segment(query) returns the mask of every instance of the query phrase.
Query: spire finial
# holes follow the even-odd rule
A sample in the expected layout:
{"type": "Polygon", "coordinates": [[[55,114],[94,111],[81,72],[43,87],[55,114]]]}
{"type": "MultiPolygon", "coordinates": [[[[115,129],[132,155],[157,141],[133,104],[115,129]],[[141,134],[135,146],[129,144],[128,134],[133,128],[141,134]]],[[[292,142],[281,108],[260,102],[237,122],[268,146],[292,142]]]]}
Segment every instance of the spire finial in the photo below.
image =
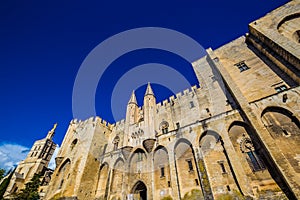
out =
{"type": "Polygon", "coordinates": [[[128,104],[133,103],[133,104],[137,104],[136,95],[135,97],[135,92],[133,89],[131,97],[128,103],[128,104]]]}
{"type": "Polygon", "coordinates": [[[151,87],[151,85],[149,81],[147,87],[146,91],[145,96],[148,95],[153,95],[154,97],[154,93],[151,87]]]}
{"type": "Polygon", "coordinates": [[[57,126],[57,124],[56,122],[53,126],[53,127],[48,133],[46,138],[51,139],[51,141],[53,137],[57,126]]]}

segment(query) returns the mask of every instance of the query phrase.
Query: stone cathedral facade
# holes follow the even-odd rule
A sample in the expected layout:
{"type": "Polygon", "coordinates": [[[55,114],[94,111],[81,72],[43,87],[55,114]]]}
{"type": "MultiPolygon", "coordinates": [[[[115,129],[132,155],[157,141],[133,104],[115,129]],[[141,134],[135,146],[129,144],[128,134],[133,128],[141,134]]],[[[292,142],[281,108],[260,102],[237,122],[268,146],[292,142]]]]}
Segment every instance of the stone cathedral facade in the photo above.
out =
{"type": "Polygon", "coordinates": [[[226,198],[249,199],[300,199],[300,33],[300,1],[294,0],[273,11],[265,16],[249,24],[249,33],[215,50],[207,49],[207,55],[192,63],[199,85],[190,88],[160,103],[156,102],[155,93],[149,83],[145,92],[143,105],[139,108],[134,91],[127,105],[126,118],[113,125],[98,117],[92,117],[86,120],[72,120],[67,131],[56,159],[56,167],[47,186],[43,187],[44,199],[121,200],[200,199],[222,199],[226,198]]]}

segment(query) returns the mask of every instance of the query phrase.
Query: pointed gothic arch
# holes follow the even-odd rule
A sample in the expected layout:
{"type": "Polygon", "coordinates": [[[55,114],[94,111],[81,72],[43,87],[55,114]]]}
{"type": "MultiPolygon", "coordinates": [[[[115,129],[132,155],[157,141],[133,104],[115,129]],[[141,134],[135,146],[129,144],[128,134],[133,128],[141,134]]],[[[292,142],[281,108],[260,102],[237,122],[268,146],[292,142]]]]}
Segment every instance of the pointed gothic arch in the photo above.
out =
{"type": "MultiPolygon", "coordinates": [[[[265,120],[264,122],[263,117],[268,113],[276,113],[281,114],[289,118],[290,118],[291,122],[292,122],[296,125],[299,130],[300,128],[300,122],[298,118],[293,114],[294,113],[285,108],[276,106],[270,106],[266,108],[262,111],[261,116],[261,117],[263,121],[264,125],[266,125],[265,120]]],[[[271,124],[266,124],[269,125],[271,124]]]]}
{"type": "Polygon", "coordinates": [[[69,158],[68,158],[63,162],[62,163],[59,168],[58,171],[57,175],[58,177],[58,188],[56,189],[62,189],[62,187],[66,185],[66,182],[68,178],[69,174],[69,173],[71,162],[69,158]]]}
{"type": "Polygon", "coordinates": [[[105,162],[100,166],[99,170],[98,181],[96,193],[96,197],[99,198],[107,198],[108,194],[109,180],[110,173],[109,166],[107,162],[105,162]]]}
{"type": "Polygon", "coordinates": [[[189,192],[194,189],[200,190],[201,188],[199,184],[199,174],[197,164],[193,147],[191,143],[188,139],[184,138],[180,138],[175,144],[174,149],[174,159],[176,172],[177,176],[178,188],[181,198],[183,198],[185,194],[189,192]]]}
{"type": "Polygon", "coordinates": [[[199,147],[204,151],[202,152],[207,151],[214,148],[214,144],[215,145],[220,141],[221,137],[218,133],[212,130],[208,130],[204,132],[203,132],[199,140],[199,147]]]}
{"type": "MultiPolygon", "coordinates": [[[[154,150],[153,158],[153,162],[154,170],[153,175],[154,173],[154,190],[157,191],[162,190],[169,191],[167,190],[171,187],[170,182],[171,184],[170,166],[169,159],[169,155],[167,150],[164,146],[160,145],[154,150]]],[[[154,199],[160,199],[162,196],[161,197],[159,193],[154,193],[154,199]]]]}
{"type": "Polygon", "coordinates": [[[64,163],[63,161],[58,170],[58,172],[59,174],[66,165],[71,163],[70,159],[68,158],[66,159],[65,159],[64,163]]]}
{"type": "Polygon", "coordinates": [[[144,172],[147,167],[147,155],[145,150],[141,148],[136,148],[132,153],[129,160],[129,172],[133,174],[140,174],[144,172]]]}
{"type": "Polygon", "coordinates": [[[187,139],[185,138],[181,138],[177,140],[174,146],[174,153],[178,156],[176,157],[180,157],[182,153],[183,153],[190,148],[191,148],[191,149],[193,152],[194,154],[194,151],[192,147],[192,143],[187,139]],[[181,150],[176,153],[175,150],[178,146],[180,144],[185,144],[185,148],[181,147],[180,149],[181,150]]]}
{"type": "Polygon", "coordinates": [[[113,196],[118,197],[116,196],[120,197],[122,200],[122,197],[120,196],[122,192],[123,180],[123,175],[125,168],[125,163],[123,159],[119,157],[114,164],[112,171],[112,176],[111,191],[111,195],[115,195],[113,196]]]}
{"type": "Polygon", "coordinates": [[[223,140],[219,133],[213,130],[207,130],[201,134],[199,141],[199,152],[200,150],[199,167],[200,173],[203,186],[203,191],[206,196],[212,196],[213,193],[216,194],[219,192],[215,188],[223,188],[224,191],[229,191],[233,189],[242,192],[241,190],[234,171],[232,165],[231,161],[226,149],[225,150],[225,145],[223,140]],[[214,168],[212,168],[211,165],[217,166],[214,168]],[[212,188],[211,185],[216,186],[212,188]]]}
{"type": "Polygon", "coordinates": [[[262,155],[259,151],[260,151],[261,147],[256,140],[252,131],[247,123],[240,121],[234,121],[229,127],[228,131],[229,135],[229,137],[235,149],[235,150],[239,156],[241,164],[243,164],[244,168],[248,168],[253,172],[264,170],[265,170],[265,166],[262,155]]]}
{"type": "Polygon", "coordinates": [[[272,106],[265,108],[262,112],[261,116],[261,120],[264,125],[268,131],[273,140],[273,145],[277,146],[279,152],[281,152],[284,157],[295,171],[296,173],[300,173],[300,169],[299,162],[295,159],[296,155],[300,154],[299,144],[300,142],[300,124],[299,120],[292,112],[285,108],[276,106],[272,106]]]}
{"type": "MultiPolygon", "coordinates": [[[[263,180],[273,182],[278,185],[285,194],[289,197],[293,199],[294,198],[293,194],[281,174],[278,170],[271,158],[268,157],[269,152],[265,147],[266,144],[261,144],[258,138],[259,136],[247,123],[239,121],[235,121],[229,126],[228,133],[231,141],[234,147],[236,155],[239,160],[240,164],[244,169],[245,172],[252,182],[253,181],[257,184],[263,180]],[[254,162],[262,162],[264,169],[271,169],[269,170],[265,170],[255,173],[256,170],[253,164],[258,165],[254,162]],[[250,151],[255,152],[255,155],[248,156],[246,153],[250,151]],[[255,176],[251,175],[255,174],[255,176]]],[[[278,111],[284,115],[292,113],[285,109],[282,110],[277,107],[269,107],[263,111],[261,115],[262,123],[266,126],[265,122],[263,118],[267,112],[278,111]]],[[[271,146],[277,145],[273,140],[271,146]]],[[[260,165],[260,163],[257,164],[260,165]]]]}
{"type": "Polygon", "coordinates": [[[135,195],[133,196],[137,199],[142,200],[147,200],[147,188],[146,184],[142,181],[140,181],[140,180],[136,182],[132,188],[131,193],[135,195]]]}
{"type": "Polygon", "coordinates": [[[218,141],[221,137],[218,133],[213,130],[207,130],[203,132],[200,137],[199,140],[200,142],[202,139],[202,138],[208,135],[209,135],[215,138],[216,141],[218,141]]]}
{"type": "Polygon", "coordinates": [[[135,155],[136,154],[140,154],[138,153],[144,154],[144,157],[147,158],[147,156],[146,152],[143,148],[139,147],[137,148],[131,153],[129,161],[131,162],[133,158],[135,155]]]}

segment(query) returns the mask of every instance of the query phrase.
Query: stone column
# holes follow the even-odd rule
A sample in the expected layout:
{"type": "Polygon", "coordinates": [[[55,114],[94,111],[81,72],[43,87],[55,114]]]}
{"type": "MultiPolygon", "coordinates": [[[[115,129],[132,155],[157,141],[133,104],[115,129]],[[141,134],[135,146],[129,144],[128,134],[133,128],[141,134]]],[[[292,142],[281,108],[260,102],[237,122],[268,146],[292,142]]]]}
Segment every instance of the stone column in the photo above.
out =
{"type": "Polygon", "coordinates": [[[242,165],[238,164],[240,163],[239,158],[238,158],[234,148],[231,143],[231,141],[229,138],[228,134],[223,134],[222,138],[224,142],[224,147],[226,151],[230,161],[232,167],[236,177],[238,183],[241,190],[244,195],[252,196],[254,195],[252,191],[252,189],[249,178],[247,177],[246,173],[243,168],[242,165]]]}
{"type": "Polygon", "coordinates": [[[174,150],[170,150],[168,154],[169,158],[170,172],[171,180],[171,184],[174,200],[179,200],[181,199],[180,194],[180,189],[178,175],[176,167],[175,153],[174,150]]]}

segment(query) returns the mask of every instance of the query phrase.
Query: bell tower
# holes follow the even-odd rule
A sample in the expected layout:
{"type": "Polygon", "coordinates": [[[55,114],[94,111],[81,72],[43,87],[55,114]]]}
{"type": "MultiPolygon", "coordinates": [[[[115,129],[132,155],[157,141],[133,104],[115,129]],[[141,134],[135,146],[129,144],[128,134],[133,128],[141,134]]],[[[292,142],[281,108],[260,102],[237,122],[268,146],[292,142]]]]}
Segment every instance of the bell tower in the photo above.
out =
{"type": "Polygon", "coordinates": [[[48,165],[51,158],[56,148],[56,144],[52,140],[56,130],[57,124],[54,124],[53,128],[49,131],[46,137],[40,140],[35,141],[25,160],[21,161],[17,167],[13,175],[9,185],[6,191],[4,196],[9,196],[12,194],[16,193],[25,187],[25,184],[31,180],[35,174],[39,174],[42,178],[47,171],[53,171],[48,169],[48,165]]]}

